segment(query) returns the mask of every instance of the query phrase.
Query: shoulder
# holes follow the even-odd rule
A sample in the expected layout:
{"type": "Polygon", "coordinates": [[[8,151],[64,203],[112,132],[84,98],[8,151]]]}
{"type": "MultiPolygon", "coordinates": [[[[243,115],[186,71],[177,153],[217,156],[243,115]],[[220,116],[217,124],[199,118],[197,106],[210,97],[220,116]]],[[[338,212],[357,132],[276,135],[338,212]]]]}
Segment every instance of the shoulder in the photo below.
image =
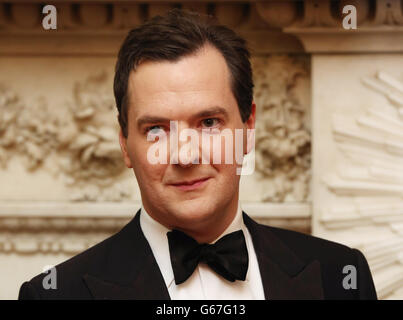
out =
{"type": "Polygon", "coordinates": [[[355,259],[357,253],[357,249],[351,248],[346,245],[304,233],[286,229],[266,225],[259,223],[245,214],[245,221],[246,225],[251,227],[254,232],[258,234],[263,241],[262,242],[265,246],[269,246],[273,243],[284,245],[303,261],[308,262],[312,260],[329,261],[344,259],[344,260],[355,259]]]}
{"type": "Polygon", "coordinates": [[[123,229],[99,243],[61,263],[55,266],[48,272],[39,274],[30,280],[23,283],[19,292],[19,299],[87,299],[91,298],[89,291],[82,277],[87,274],[101,274],[104,267],[108,266],[111,251],[117,246],[120,239],[125,228],[123,229]],[[56,290],[46,289],[44,283],[49,283],[56,278],[56,290]],[[63,290],[57,290],[57,288],[63,288],[63,290]]]}
{"type": "Polygon", "coordinates": [[[295,231],[280,228],[265,226],[261,226],[266,230],[271,232],[285,244],[301,259],[305,261],[316,259],[322,262],[328,262],[344,260],[353,260],[356,258],[358,250],[337,242],[295,231]]]}
{"type": "Polygon", "coordinates": [[[350,247],[343,244],[318,237],[290,230],[263,225],[253,221],[255,224],[256,232],[260,233],[262,238],[266,239],[265,244],[262,250],[267,250],[270,246],[269,241],[275,242],[277,246],[282,246],[293,253],[296,257],[306,265],[316,260],[320,263],[321,277],[326,296],[331,299],[337,299],[340,297],[356,299],[376,299],[376,293],[372,277],[368,263],[364,255],[359,249],[350,247]],[[351,275],[356,278],[354,282],[359,290],[345,290],[341,284],[351,275]]]}
{"type": "Polygon", "coordinates": [[[314,260],[318,260],[322,266],[329,269],[334,268],[340,269],[347,265],[361,265],[363,261],[361,260],[366,260],[363,254],[359,249],[350,247],[344,244],[311,235],[305,234],[300,232],[258,224],[262,232],[270,233],[278,239],[301,260],[306,263],[308,263],[314,260]]]}

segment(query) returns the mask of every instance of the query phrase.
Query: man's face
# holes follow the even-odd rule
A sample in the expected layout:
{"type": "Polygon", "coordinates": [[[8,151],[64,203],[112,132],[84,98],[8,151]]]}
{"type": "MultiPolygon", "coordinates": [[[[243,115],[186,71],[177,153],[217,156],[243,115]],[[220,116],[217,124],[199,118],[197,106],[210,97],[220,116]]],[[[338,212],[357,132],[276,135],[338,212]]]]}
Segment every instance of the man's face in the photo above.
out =
{"type": "MultiPolygon", "coordinates": [[[[214,132],[210,136],[210,149],[202,148],[202,130],[217,129],[221,131],[225,129],[244,129],[244,139],[246,138],[246,129],[254,128],[255,105],[252,109],[252,115],[246,123],[242,122],[237,103],[230,87],[230,74],[224,58],[219,51],[209,45],[196,54],[183,58],[176,62],[143,62],[130,74],[128,86],[129,103],[128,114],[128,135],[127,140],[120,134],[120,141],[126,165],[134,170],[140,189],[144,207],[153,218],[168,227],[185,230],[209,225],[235,212],[238,204],[239,177],[236,170],[235,151],[233,164],[224,164],[225,143],[222,136],[221,149],[212,143],[214,132]],[[199,137],[199,164],[184,163],[179,156],[179,164],[170,164],[170,121],[177,121],[179,134],[185,128],[195,129],[199,137]],[[149,149],[156,141],[147,141],[147,133],[157,134],[163,132],[167,135],[167,164],[151,164],[147,156],[149,149]],[[213,153],[221,152],[222,164],[213,164],[213,153]],[[202,164],[202,158],[210,153],[210,164],[202,164]],[[192,185],[184,185],[184,182],[199,181],[192,185]]],[[[178,146],[179,151],[188,142],[179,141],[178,146]]],[[[247,152],[246,140],[243,141],[243,153],[247,152]]]]}

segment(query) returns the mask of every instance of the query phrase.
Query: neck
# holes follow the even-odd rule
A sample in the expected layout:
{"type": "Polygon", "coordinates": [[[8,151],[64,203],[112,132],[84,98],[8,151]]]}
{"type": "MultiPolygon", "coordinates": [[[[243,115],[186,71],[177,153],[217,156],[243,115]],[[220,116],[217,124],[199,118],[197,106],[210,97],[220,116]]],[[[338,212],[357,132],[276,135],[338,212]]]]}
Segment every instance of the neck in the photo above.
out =
{"type": "Polygon", "coordinates": [[[233,221],[237,213],[238,207],[238,194],[235,194],[233,198],[230,201],[220,208],[218,208],[214,214],[209,215],[209,217],[203,221],[199,221],[196,223],[192,223],[186,222],[186,224],[180,221],[173,222],[163,221],[153,214],[153,211],[143,201],[143,205],[148,214],[155,220],[169,229],[176,229],[185,233],[200,243],[211,243],[217,239],[230,225],[233,221]]]}
{"type": "Polygon", "coordinates": [[[212,219],[203,224],[198,224],[194,226],[184,227],[175,228],[185,233],[193,238],[200,243],[211,243],[221,236],[224,231],[228,228],[234,219],[237,213],[238,207],[238,198],[236,198],[236,201],[231,201],[231,203],[225,207],[219,210],[219,213],[214,215],[212,219]]]}

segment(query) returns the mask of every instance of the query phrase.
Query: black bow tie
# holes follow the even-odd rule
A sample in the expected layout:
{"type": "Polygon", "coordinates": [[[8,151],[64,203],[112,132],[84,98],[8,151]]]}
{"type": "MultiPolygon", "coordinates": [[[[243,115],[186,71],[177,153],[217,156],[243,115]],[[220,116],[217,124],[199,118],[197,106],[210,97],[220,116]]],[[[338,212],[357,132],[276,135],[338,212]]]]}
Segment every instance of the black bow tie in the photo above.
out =
{"type": "Polygon", "coordinates": [[[243,232],[240,230],[226,235],[213,244],[199,244],[196,240],[182,232],[175,229],[167,233],[169,245],[171,261],[176,285],[180,284],[187,280],[193,273],[199,262],[204,262],[217,273],[226,279],[232,282],[236,280],[245,280],[248,267],[248,253],[243,232]]]}

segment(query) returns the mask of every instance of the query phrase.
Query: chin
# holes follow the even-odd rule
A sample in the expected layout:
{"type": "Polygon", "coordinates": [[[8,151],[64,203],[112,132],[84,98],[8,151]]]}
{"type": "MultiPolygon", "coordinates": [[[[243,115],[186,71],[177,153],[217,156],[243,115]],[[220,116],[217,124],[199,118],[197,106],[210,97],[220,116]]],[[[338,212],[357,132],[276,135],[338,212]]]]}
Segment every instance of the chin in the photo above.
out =
{"type": "Polygon", "coordinates": [[[214,207],[208,202],[204,199],[193,199],[195,200],[190,200],[178,203],[174,205],[174,209],[175,215],[178,220],[185,221],[189,223],[195,223],[202,222],[207,219],[213,215],[215,211],[214,207]]]}

